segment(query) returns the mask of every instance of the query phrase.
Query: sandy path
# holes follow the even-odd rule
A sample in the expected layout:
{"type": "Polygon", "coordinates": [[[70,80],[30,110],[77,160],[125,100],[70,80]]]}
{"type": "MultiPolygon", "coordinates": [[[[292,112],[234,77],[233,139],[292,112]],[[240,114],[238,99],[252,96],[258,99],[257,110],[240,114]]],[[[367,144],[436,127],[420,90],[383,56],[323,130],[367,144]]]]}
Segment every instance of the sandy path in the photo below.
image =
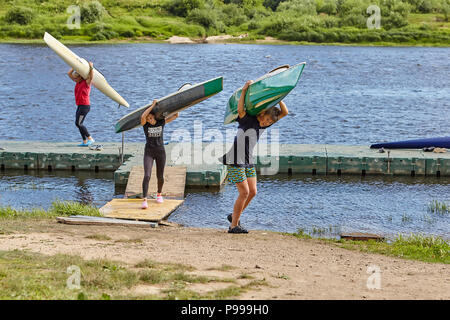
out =
{"type": "MultiPolygon", "coordinates": [[[[50,254],[63,253],[78,254],[87,259],[103,257],[132,264],[147,259],[162,262],[174,262],[190,265],[196,268],[195,274],[221,276],[231,278],[244,274],[250,275],[255,279],[265,279],[269,285],[261,286],[242,295],[240,299],[450,299],[450,266],[443,264],[432,264],[343,249],[330,244],[321,243],[315,240],[303,240],[266,231],[253,231],[247,235],[229,235],[223,230],[174,227],[159,227],[155,229],[145,230],[139,228],[119,227],[73,226],[56,224],[52,221],[32,223],[21,231],[7,235],[0,235],[0,250],[12,250],[17,249],[50,254]],[[367,267],[373,265],[380,267],[381,289],[367,289],[367,267]],[[102,241],[85,238],[94,234],[107,235],[113,239],[102,241]],[[225,271],[209,270],[213,268],[219,268],[224,265],[235,267],[225,271]],[[141,239],[137,242],[116,242],[116,240],[141,239]]],[[[205,291],[218,288],[196,288],[205,291]]]]}

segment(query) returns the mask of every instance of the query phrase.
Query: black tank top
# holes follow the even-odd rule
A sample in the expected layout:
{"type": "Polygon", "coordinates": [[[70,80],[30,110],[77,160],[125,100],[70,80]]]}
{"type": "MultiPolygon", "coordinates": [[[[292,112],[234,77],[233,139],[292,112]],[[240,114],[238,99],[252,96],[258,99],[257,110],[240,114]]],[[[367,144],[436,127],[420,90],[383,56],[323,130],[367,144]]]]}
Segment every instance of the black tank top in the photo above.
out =
{"type": "Polygon", "coordinates": [[[164,148],[163,134],[164,124],[165,126],[165,121],[163,118],[162,120],[158,120],[154,126],[147,122],[143,127],[145,133],[146,139],[146,143],[145,147],[146,149],[159,148],[164,148]]]}

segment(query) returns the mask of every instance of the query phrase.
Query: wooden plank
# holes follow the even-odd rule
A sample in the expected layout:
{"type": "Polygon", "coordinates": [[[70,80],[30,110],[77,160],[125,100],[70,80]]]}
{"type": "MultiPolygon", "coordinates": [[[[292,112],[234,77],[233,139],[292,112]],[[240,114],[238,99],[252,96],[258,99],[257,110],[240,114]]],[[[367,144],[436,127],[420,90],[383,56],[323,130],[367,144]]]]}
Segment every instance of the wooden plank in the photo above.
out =
{"type": "Polygon", "coordinates": [[[157,203],[154,199],[148,199],[148,209],[141,209],[142,199],[114,199],[98,210],[106,217],[112,218],[127,219],[149,221],[153,221],[157,222],[166,218],[184,202],[184,200],[167,199],[166,198],[162,204],[157,203]]]}
{"type": "MultiPolygon", "coordinates": [[[[186,167],[182,166],[166,166],[164,172],[164,183],[162,195],[166,198],[173,199],[184,199],[184,194],[186,179],[186,167]]],[[[144,175],[144,170],[143,166],[133,166],[129,176],[125,192],[125,198],[134,198],[142,196],[142,183],[144,175]]],[[[156,165],[154,165],[152,171],[149,187],[149,196],[156,194],[157,190],[156,165]]]]}
{"type": "Polygon", "coordinates": [[[90,225],[113,226],[131,226],[148,228],[152,228],[156,227],[159,223],[151,222],[135,221],[119,219],[107,218],[98,217],[78,216],[72,216],[68,217],[56,217],[57,222],[65,224],[76,225],[90,225]]]}
{"type": "Polygon", "coordinates": [[[347,233],[345,234],[340,234],[341,239],[351,240],[362,241],[374,240],[379,241],[383,241],[385,238],[379,235],[366,233],[347,233]]]}

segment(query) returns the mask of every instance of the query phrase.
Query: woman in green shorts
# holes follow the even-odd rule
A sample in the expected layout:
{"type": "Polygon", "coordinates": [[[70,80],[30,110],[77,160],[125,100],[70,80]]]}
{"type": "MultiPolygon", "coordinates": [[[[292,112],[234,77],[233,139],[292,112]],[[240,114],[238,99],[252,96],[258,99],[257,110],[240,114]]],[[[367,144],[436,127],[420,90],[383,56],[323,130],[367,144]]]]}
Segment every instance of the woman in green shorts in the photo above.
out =
{"type": "Polygon", "coordinates": [[[255,146],[264,130],[288,114],[288,110],[284,102],[279,102],[280,108],[273,107],[266,110],[256,116],[252,116],[246,113],[245,108],[245,96],[248,88],[252,81],[247,81],[243,88],[238,105],[238,117],[237,122],[239,123],[238,132],[236,136],[232,147],[229,152],[220,159],[227,166],[229,182],[236,184],[239,194],[234,205],[233,214],[228,215],[228,220],[231,224],[228,231],[230,233],[248,233],[248,231],[240,225],[239,220],[242,213],[257,193],[257,177],[252,154],[255,146]]]}

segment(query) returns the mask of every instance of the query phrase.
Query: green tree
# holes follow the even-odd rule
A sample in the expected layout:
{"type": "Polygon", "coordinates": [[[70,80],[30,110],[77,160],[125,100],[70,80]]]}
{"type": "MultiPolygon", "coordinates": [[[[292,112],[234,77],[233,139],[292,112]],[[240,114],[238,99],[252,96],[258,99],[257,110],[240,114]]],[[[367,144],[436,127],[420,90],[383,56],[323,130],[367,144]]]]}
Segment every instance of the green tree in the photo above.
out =
{"type": "Polygon", "coordinates": [[[35,14],[33,10],[29,8],[23,7],[13,7],[6,12],[5,18],[6,22],[10,23],[14,23],[22,25],[26,25],[31,23],[33,20],[35,16],[35,14]]]}
{"type": "Polygon", "coordinates": [[[183,17],[187,17],[190,12],[195,9],[201,9],[205,6],[203,5],[205,4],[203,0],[172,0],[168,2],[167,2],[165,6],[165,9],[169,11],[170,13],[174,15],[183,17]]]}
{"type": "Polygon", "coordinates": [[[104,9],[101,3],[97,1],[90,1],[92,2],[85,3],[81,6],[80,10],[80,14],[81,20],[84,23],[93,23],[102,19],[104,9]]]}

